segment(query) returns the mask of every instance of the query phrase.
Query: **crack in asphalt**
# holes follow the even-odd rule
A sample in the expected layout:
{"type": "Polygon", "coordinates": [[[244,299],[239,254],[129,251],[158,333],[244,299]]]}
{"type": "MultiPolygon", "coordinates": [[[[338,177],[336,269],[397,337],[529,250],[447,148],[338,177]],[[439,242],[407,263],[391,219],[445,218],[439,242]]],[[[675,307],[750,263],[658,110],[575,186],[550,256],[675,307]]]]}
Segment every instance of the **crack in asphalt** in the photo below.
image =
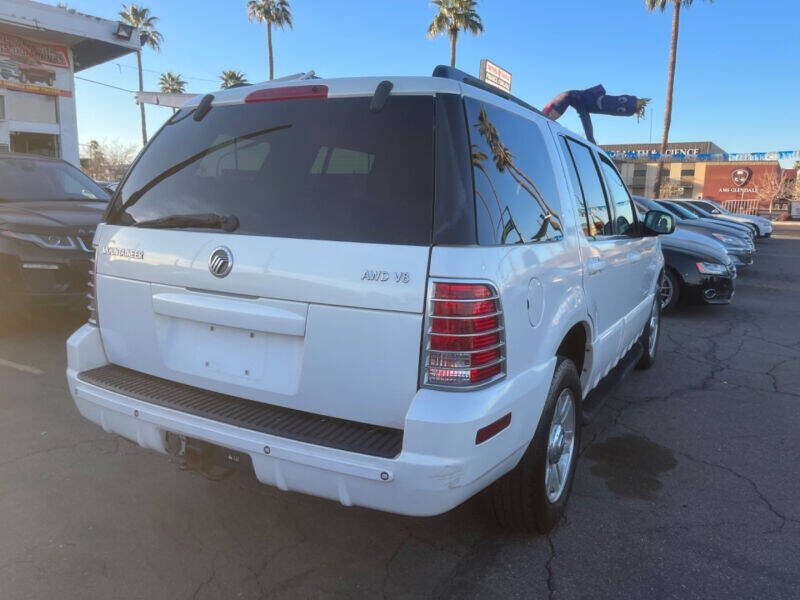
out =
{"type": "Polygon", "coordinates": [[[35,456],[47,454],[58,451],[71,450],[83,445],[92,444],[103,441],[105,441],[109,438],[95,438],[88,440],[82,440],[71,444],[55,446],[30,452],[20,456],[0,462],[0,467],[1,467],[19,462],[35,456]]]}
{"type": "Polygon", "coordinates": [[[555,546],[553,542],[551,534],[545,535],[549,550],[549,555],[545,565],[545,569],[547,573],[547,578],[548,598],[551,600],[555,597],[556,589],[555,580],[555,576],[552,563],[555,560],[556,554],[555,546]]]}
{"type": "Polygon", "coordinates": [[[757,496],[771,513],[781,521],[780,525],[774,530],[767,530],[761,533],[773,533],[781,531],[785,525],[787,521],[796,524],[800,524],[800,519],[796,519],[787,516],[778,511],[772,503],[760,489],[753,479],[743,474],[728,466],[698,458],[682,451],[677,451],[678,454],[694,462],[725,471],[746,482],[750,485],[757,496]]]}
{"type": "Polygon", "coordinates": [[[199,596],[200,592],[208,585],[213,581],[217,574],[216,563],[220,553],[217,551],[212,559],[211,566],[211,572],[209,576],[198,584],[194,591],[190,596],[190,600],[196,600],[199,596]]]}

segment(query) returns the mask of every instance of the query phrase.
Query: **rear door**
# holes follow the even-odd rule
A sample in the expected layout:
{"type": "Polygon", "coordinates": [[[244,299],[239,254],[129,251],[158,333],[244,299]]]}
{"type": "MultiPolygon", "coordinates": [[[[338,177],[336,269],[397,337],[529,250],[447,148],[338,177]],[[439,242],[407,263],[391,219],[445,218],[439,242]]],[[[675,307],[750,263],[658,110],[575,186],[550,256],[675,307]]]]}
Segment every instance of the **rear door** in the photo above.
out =
{"type": "Polygon", "coordinates": [[[625,242],[614,235],[613,214],[609,206],[599,168],[592,150],[586,145],[574,139],[560,135],[559,137],[567,168],[575,192],[579,218],[582,222],[583,234],[581,253],[584,267],[584,283],[590,315],[597,335],[594,344],[594,379],[587,388],[590,388],[615,364],[620,352],[625,330],[625,318],[630,309],[630,299],[625,289],[628,284],[625,266],[627,250],[625,242]]]}
{"type": "Polygon", "coordinates": [[[199,121],[195,110],[185,109],[173,116],[152,141],[122,185],[99,236],[97,291],[101,335],[110,362],[168,379],[266,403],[385,426],[402,427],[407,409],[416,391],[423,304],[431,238],[434,191],[434,95],[392,96],[381,111],[370,111],[370,97],[334,97],[216,105],[199,121]],[[200,227],[164,227],[164,217],[214,215],[239,222],[234,232],[200,227]]]}
{"type": "Polygon", "coordinates": [[[642,237],[631,197],[617,170],[606,156],[598,155],[600,165],[613,215],[613,230],[615,238],[624,250],[623,256],[618,268],[624,280],[624,286],[619,289],[620,301],[626,305],[625,347],[638,338],[650,313],[652,305],[650,300],[659,265],[658,252],[660,252],[657,237],[642,237]]]}

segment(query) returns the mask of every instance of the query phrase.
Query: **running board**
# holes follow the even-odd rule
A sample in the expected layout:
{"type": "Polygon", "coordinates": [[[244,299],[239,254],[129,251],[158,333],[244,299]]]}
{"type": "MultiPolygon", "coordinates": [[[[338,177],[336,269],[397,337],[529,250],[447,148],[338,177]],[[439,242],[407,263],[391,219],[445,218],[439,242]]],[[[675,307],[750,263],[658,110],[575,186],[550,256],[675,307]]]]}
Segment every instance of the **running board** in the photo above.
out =
{"type": "Polygon", "coordinates": [[[619,362],[598,384],[584,399],[582,409],[582,425],[588,425],[596,416],[610,395],[615,391],[619,384],[636,365],[643,355],[644,349],[638,340],[619,362]]]}

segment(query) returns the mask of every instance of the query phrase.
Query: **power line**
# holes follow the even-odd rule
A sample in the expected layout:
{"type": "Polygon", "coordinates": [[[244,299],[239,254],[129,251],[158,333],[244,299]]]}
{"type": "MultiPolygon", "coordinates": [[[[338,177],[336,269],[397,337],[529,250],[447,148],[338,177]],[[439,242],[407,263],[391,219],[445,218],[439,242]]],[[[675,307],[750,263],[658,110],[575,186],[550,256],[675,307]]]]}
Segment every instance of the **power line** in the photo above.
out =
{"type": "Polygon", "coordinates": [[[105,83],[96,81],[94,80],[88,79],[75,75],[74,78],[83,81],[111,88],[129,93],[137,93],[133,90],[130,90],[120,87],[105,83]]]}
{"type": "MultiPolygon", "coordinates": [[[[216,83],[218,82],[218,79],[210,79],[180,74],[182,78],[194,80],[198,81],[202,81],[216,83]]],[[[126,68],[134,70],[138,70],[138,67],[137,67],[116,62],[111,62],[111,64],[115,65],[119,68],[126,68]]],[[[145,72],[161,75],[162,73],[158,70],[143,68],[142,70],[145,72]]]]}

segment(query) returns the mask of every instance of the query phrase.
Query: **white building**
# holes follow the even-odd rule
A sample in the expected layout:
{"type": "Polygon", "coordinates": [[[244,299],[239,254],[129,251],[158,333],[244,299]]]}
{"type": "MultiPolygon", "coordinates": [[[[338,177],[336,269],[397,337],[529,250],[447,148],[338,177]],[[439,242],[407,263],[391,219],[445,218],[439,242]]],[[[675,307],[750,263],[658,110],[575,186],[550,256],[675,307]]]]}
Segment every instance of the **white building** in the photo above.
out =
{"type": "Polygon", "coordinates": [[[74,89],[74,73],[136,51],[140,48],[138,31],[124,24],[79,13],[75,11],[28,0],[0,0],[0,152],[34,153],[62,158],[79,166],[79,149],[74,89]]]}

